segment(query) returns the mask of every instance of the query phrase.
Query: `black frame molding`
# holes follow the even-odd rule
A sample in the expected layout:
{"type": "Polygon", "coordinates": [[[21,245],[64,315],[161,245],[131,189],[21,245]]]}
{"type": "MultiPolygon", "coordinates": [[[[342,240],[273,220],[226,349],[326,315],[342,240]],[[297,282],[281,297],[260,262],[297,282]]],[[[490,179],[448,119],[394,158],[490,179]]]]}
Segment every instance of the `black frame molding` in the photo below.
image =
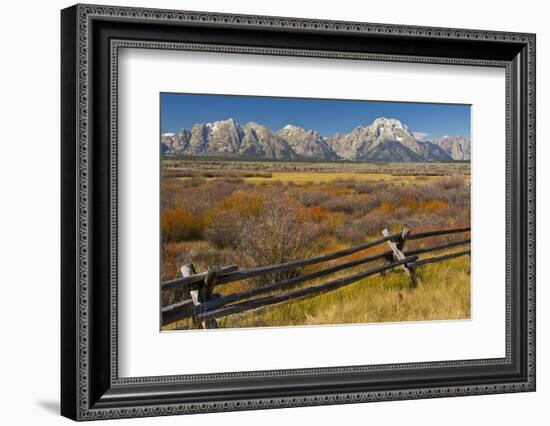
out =
{"type": "Polygon", "coordinates": [[[535,35],[531,34],[255,16],[87,5],[77,5],[61,11],[62,116],[61,121],[62,200],[61,365],[61,414],[75,420],[82,420],[283,407],[527,391],[535,391],[535,35]],[[349,59],[501,67],[506,70],[507,134],[507,231],[507,337],[505,358],[370,366],[344,366],[315,369],[262,371],[185,376],[119,378],[117,363],[117,215],[117,157],[116,134],[117,112],[117,57],[120,47],[230,52],[240,54],[289,55],[349,59]]]}

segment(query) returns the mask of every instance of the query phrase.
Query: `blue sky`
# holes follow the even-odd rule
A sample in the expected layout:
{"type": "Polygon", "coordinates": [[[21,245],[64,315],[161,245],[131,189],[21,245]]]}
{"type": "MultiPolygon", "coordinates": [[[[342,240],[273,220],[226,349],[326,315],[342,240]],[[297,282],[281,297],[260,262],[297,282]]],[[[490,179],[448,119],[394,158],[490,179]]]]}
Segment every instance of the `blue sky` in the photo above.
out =
{"type": "Polygon", "coordinates": [[[445,135],[470,137],[470,105],[374,101],[367,100],[363,101],[347,100],[244,96],[161,93],[161,133],[176,132],[183,128],[191,129],[194,124],[209,122],[231,118],[242,124],[252,121],[262,124],[275,131],[289,123],[305,128],[318,130],[323,136],[349,132],[359,125],[369,125],[378,117],[396,118],[403,122],[421,140],[430,140],[445,135]]]}

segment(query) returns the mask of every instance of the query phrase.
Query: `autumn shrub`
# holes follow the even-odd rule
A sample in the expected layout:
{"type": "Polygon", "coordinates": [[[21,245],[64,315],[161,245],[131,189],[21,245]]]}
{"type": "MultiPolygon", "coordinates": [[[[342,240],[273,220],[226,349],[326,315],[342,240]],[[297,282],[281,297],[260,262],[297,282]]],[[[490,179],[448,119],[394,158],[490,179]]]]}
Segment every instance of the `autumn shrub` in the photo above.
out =
{"type": "Polygon", "coordinates": [[[162,178],[161,185],[162,209],[172,209],[178,207],[180,203],[180,198],[181,194],[186,194],[189,190],[189,179],[169,178],[162,178]]]}
{"type": "Polygon", "coordinates": [[[163,211],[161,217],[162,238],[164,242],[174,242],[188,240],[198,239],[202,237],[203,229],[203,225],[202,220],[185,209],[181,208],[176,208],[174,209],[168,209],[163,211]]]}
{"type": "Polygon", "coordinates": [[[306,220],[310,220],[316,223],[320,223],[329,217],[330,213],[322,207],[318,206],[313,207],[309,208],[305,208],[300,206],[299,211],[300,216],[306,220]]]}
{"type": "Polygon", "coordinates": [[[342,225],[342,224],[346,219],[347,215],[339,214],[333,214],[335,213],[329,215],[317,225],[317,233],[318,237],[331,237],[335,236],[335,232],[338,227],[342,225]]]}
{"type": "Polygon", "coordinates": [[[354,243],[361,243],[366,241],[371,236],[380,236],[383,229],[388,226],[388,222],[387,218],[381,215],[368,215],[358,218],[350,218],[344,221],[341,225],[336,228],[335,233],[336,236],[343,241],[354,243]]]}
{"type": "Polygon", "coordinates": [[[364,181],[356,181],[353,190],[354,193],[363,194],[371,194],[375,192],[381,192],[386,189],[389,185],[379,182],[363,180],[364,181]]]}
{"type": "Polygon", "coordinates": [[[322,190],[309,190],[299,189],[293,193],[294,197],[302,204],[307,207],[311,207],[318,206],[331,198],[331,194],[329,192],[322,190]]]}
{"type": "MultiPolygon", "coordinates": [[[[221,211],[234,210],[243,217],[256,215],[261,211],[263,201],[261,196],[255,193],[250,193],[240,190],[233,193],[216,205],[210,214],[216,214],[216,212],[221,211]]],[[[207,220],[211,221],[213,219],[209,218],[207,220]]]]}
{"type": "MultiPolygon", "coordinates": [[[[318,250],[312,243],[317,231],[316,223],[325,217],[326,212],[319,208],[308,209],[284,194],[275,192],[258,194],[257,192],[248,193],[238,190],[219,203],[207,213],[205,237],[210,244],[220,250],[225,249],[232,252],[237,263],[244,267],[251,267],[281,263],[306,257],[318,250]]],[[[254,285],[295,276],[298,270],[281,272],[260,277],[251,281],[254,285]]]]}
{"type": "Polygon", "coordinates": [[[384,209],[392,208],[390,206],[395,205],[393,206],[399,205],[401,200],[403,197],[402,188],[390,185],[384,185],[376,185],[369,193],[363,196],[363,211],[366,212],[376,209],[383,205],[385,205],[384,209]]]}
{"type": "Polygon", "coordinates": [[[401,203],[406,206],[412,210],[417,210],[421,204],[421,202],[420,200],[407,198],[407,199],[402,200],[401,203]]]}
{"type": "Polygon", "coordinates": [[[385,228],[391,229],[397,226],[399,227],[408,226],[408,222],[411,216],[411,209],[406,206],[389,202],[384,202],[375,208],[354,216],[349,216],[338,225],[335,228],[334,232],[337,237],[344,242],[360,243],[371,237],[377,237],[381,236],[382,230],[385,228]]]}
{"type": "Polygon", "coordinates": [[[175,206],[184,208],[195,215],[201,217],[205,217],[206,213],[218,204],[222,200],[228,197],[233,193],[241,189],[243,185],[232,182],[228,182],[219,179],[215,179],[202,186],[182,188],[174,192],[171,197],[175,206]]]}
{"type": "Polygon", "coordinates": [[[432,213],[438,211],[444,210],[448,207],[448,203],[442,200],[437,199],[427,200],[422,200],[406,199],[401,201],[402,204],[412,210],[416,210],[421,212],[425,212],[432,213]]]}
{"type": "Polygon", "coordinates": [[[163,168],[161,172],[162,176],[162,179],[176,178],[189,177],[197,176],[197,172],[192,170],[185,169],[169,168],[163,168]]]}
{"type": "Polygon", "coordinates": [[[393,202],[384,202],[379,205],[377,209],[380,214],[388,214],[394,212],[396,209],[396,204],[393,202]]]}
{"type": "Polygon", "coordinates": [[[222,178],[218,178],[216,179],[220,179],[228,183],[235,184],[242,184],[246,181],[241,177],[224,177],[222,178]]]}
{"type": "Polygon", "coordinates": [[[255,177],[266,178],[270,178],[272,177],[272,173],[266,172],[246,172],[242,175],[245,177],[255,177]]]}
{"type": "Polygon", "coordinates": [[[432,214],[414,215],[410,216],[407,221],[407,225],[416,233],[423,232],[428,230],[437,229],[447,228],[451,226],[448,218],[440,214],[434,213],[430,213],[432,214]]]}
{"type": "Polygon", "coordinates": [[[232,247],[238,239],[243,218],[236,210],[220,210],[210,214],[204,234],[207,241],[211,243],[215,248],[222,249],[232,247]]]}
{"type": "Polygon", "coordinates": [[[237,191],[221,201],[208,211],[205,218],[206,228],[204,235],[209,242],[218,248],[234,247],[239,237],[241,229],[245,220],[251,217],[256,216],[261,212],[263,200],[262,197],[254,193],[249,193],[242,191],[237,191]]]}
{"type": "Polygon", "coordinates": [[[321,204],[321,207],[332,212],[340,212],[350,214],[364,210],[365,206],[363,202],[356,197],[350,196],[337,196],[339,197],[334,197],[327,200],[321,204]]]}
{"type": "Polygon", "coordinates": [[[356,187],[357,183],[356,179],[352,179],[346,178],[348,179],[340,178],[336,178],[331,182],[331,186],[335,188],[339,188],[352,189],[356,187]]]}
{"type": "Polygon", "coordinates": [[[425,200],[434,199],[439,199],[455,204],[469,204],[470,196],[470,187],[463,179],[456,177],[446,177],[448,178],[441,179],[436,182],[429,184],[423,186],[421,191],[416,195],[420,198],[425,200]]]}
{"type": "MultiPolygon", "coordinates": [[[[307,221],[299,212],[299,206],[288,200],[266,200],[264,207],[259,215],[250,217],[243,222],[237,244],[237,248],[243,256],[243,260],[250,266],[272,265],[310,257],[318,250],[312,243],[316,235],[317,229],[312,223],[307,221]]],[[[299,274],[299,270],[290,270],[265,275],[254,281],[256,285],[288,278],[299,274]]]]}
{"type": "Polygon", "coordinates": [[[461,188],[466,187],[464,178],[455,176],[453,177],[447,177],[439,180],[439,184],[446,190],[461,188]]]}
{"type": "Polygon", "coordinates": [[[436,199],[434,200],[430,200],[424,203],[421,208],[425,211],[430,212],[435,212],[440,211],[445,209],[448,205],[446,202],[441,200],[436,199]]]}
{"type": "Polygon", "coordinates": [[[203,177],[196,176],[194,177],[189,178],[189,184],[193,187],[198,187],[203,185],[208,181],[203,177]]]}
{"type": "MultiPolygon", "coordinates": [[[[206,271],[210,265],[222,266],[234,264],[236,259],[231,251],[217,249],[211,246],[206,241],[194,241],[190,242],[163,243],[161,247],[161,280],[163,281],[175,279],[181,277],[181,266],[192,263],[197,272],[206,271]]],[[[164,306],[184,300],[186,295],[182,288],[162,289],[162,305],[164,306]]]]}

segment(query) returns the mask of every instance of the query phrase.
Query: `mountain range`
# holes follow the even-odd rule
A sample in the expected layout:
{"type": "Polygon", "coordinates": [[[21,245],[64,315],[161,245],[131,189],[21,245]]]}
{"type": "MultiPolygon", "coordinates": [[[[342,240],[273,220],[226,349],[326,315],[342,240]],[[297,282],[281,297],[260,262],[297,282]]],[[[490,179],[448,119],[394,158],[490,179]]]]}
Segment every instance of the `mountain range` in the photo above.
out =
{"type": "Polygon", "coordinates": [[[196,124],[190,129],[182,129],[176,133],[165,133],[161,135],[161,145],[163,156],[209,156],[234,158],[239,157],[279,160],[306,159],[311,160],[335,160],[398,162],[421,162],[470,160],[470,140],[461,136],[447,136],[429,141],[418,140],[405,124],[394,118],[379,117],[367,126],[360,125],[348,133],[324,137],[317,130],[308,130],[289,124],[277,131],[273,131],[265,126],[251,121],[242,125],[232,119],[196,124]]]}

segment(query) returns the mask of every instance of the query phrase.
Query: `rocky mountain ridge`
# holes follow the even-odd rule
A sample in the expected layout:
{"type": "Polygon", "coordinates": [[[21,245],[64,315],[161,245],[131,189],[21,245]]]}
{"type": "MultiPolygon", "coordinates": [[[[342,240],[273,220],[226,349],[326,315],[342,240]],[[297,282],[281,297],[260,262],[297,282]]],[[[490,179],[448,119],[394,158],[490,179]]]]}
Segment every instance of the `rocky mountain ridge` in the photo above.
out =
{"type": "Polygon", "coordinates": [[[317,130],[308,130],[289,124],[277,131],[273,131],[262,124],[251,122],[242,125],[231,119],[207,123],[195,124],[192,129],[182,129],[176,133],[165,133],[161,135],[161,145],[163,156],[210,156],[234,158],[238,157],[279,160],[301,159],[331,161],[341,160],[360,161],[404,162],[454,161],[470,159],[470,140],[461,136],[447,136],[431,141],[419,141],[404,123],[396,119],[381,117],[368,126],[358,126],[349,133],[323,137],[317,130]]]}

